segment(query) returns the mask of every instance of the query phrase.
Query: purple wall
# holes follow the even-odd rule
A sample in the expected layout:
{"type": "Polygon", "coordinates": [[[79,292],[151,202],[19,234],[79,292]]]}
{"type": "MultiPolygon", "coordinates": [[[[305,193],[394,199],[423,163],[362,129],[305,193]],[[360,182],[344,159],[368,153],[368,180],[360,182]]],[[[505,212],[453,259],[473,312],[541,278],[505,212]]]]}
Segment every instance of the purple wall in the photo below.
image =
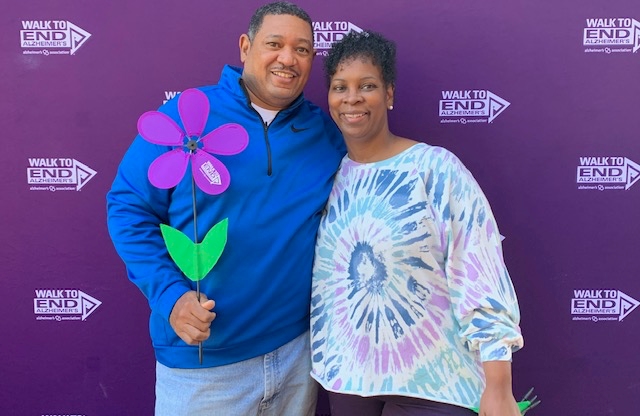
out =
{"type": "MultiPolygon", "coordinates": [[[[526,347],[514,356],[514,390],[519,397],[532,385],[543,402],[531,415],[632,416],[640,410],[640,362],[637,345],[640,338],[640,254],[640,104],[640,1],[561,0],[542,2],[516,0],[432,2],[418,0],[300,1],[317,23],[320,43],[353,26],[382,32],[398,44],[398,84],[390,124],[395,133],[454,150],[475,175],[491,201],[504,239],[505,255],[520,301],[526,347]],[[471,107],[471,114],[455,113],[471,107]]],[[[5,301],[0,303],[0,415],[150,415],[153,407],[154,360],[147,329],[148,307],[143,296],[126,278],[123,265],[112,248],[105,226],[105,196],[121,157],[136,132],[136,119],[145,111],[156,109],[168,95],[189,87],[215,83],[224,63],[240,64],[237,41],[259,1],[218,0],[110,2],[39,0],[4,4],[0,40],[0,116],[4,147],[0,154],[2,191],[0,273],[5,301]]],[[[319,55],[305,95],[325,107],[326,95],[319,55]]],[[[329,414],[323,397],[317,413],[329,414]]]]}

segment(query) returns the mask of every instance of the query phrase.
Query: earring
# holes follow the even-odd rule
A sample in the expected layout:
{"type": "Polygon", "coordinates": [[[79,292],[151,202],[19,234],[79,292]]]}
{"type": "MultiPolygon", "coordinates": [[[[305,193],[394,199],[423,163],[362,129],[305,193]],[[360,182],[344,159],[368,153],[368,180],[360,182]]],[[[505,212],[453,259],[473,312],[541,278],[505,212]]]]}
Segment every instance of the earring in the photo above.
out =
{"type": "Polygon", "coordinates": [[[390,110],[393,110],[394,106],[393,108],[393,105],[391,105],[387,108],[390,110]]]}

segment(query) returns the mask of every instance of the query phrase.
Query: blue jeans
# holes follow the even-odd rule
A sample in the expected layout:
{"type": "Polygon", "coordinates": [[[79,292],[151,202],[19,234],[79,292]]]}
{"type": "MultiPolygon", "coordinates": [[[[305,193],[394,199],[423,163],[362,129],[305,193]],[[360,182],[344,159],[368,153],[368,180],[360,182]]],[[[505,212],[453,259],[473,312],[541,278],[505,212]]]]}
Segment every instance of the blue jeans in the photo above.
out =
{"type": "Polygon", "coordinates": [[[307,332],[272,352],[255,358],[224,366],[198,369],[183,369],[169,368],[159,363],[156,364],[156,399],[155,416],[236,416],[314,416],[317,398],[317,384],[310,376],[309,332],[307,332]]]}

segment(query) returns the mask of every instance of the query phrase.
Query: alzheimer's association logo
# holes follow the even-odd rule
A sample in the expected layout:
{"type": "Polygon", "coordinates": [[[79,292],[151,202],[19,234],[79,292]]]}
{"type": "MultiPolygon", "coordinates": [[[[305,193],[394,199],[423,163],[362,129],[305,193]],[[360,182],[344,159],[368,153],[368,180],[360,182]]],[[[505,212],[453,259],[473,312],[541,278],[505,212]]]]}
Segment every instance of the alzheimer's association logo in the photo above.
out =
{"type": "Polygon", "coordinates": [[[36,316],[36,320],[50,320],[54,321],[73,320],[80,320],[84,321],[90,315],[102,304],[102,302],[79,290],[75,289],[35,289],[34,308],[34,313],[36,316]]]}
{"type": "Polygon", "coordinates": [[[27,179],[31,191],[79,191],[95,176],[97,172],[79,161],[71,158],[28,158],[29,167],[27,169],[27,179]]]}
{"type": "Polygon", "coordinates": [[[83,29],[68,21],[62,20],[23,20],[20,32],[20,43],[24,54],[57,55],[74,55],[77,50],[88,40],[91,34],[83,29]]]}
{"type": "Polygon", "coordinates": [[[590,156],[588,157],[580,157],[580,163],[577,169],[577,182],[579,190],[627,190],[640,179],[640,165],[627,158],[619,156],[613,157],[590,156]]]}
{"type": "Polygon", "coordinates": [[[458,123],[462,124],[473,123],[492,123],[511,103],[487,90],[450,90],[448,91],[442,91],[442,98],[439,102],[439,114],[441,118],[441,123],[458,123]]]}
{"type": "Polygon", "coordinates": [[[571,300],[571,313],[574,321],[583,320],[596,322],[607,321],[621,321],[640,305],[639,301],[624,293],[618,290],[602,289],[576,289],[571,300]]]}
{"type": "Polygon", "coordinates": [[[314,48],[316,51],[316,55],[326,56],[334,43],[342,39],[345,35],[351,31],[362,32],[362,29],[350,22],[344,21],[319,21],[317,22],[313,22],[314,36],[314,48]]]}
{"type": "Polygon", "coordinates": [[[632,18],[588,18],[586,21],[586,26],[583,31],[583,45],[586,46],[585,52],[594,53],[635,53],[640,49],[640,22],[632,18]]]}

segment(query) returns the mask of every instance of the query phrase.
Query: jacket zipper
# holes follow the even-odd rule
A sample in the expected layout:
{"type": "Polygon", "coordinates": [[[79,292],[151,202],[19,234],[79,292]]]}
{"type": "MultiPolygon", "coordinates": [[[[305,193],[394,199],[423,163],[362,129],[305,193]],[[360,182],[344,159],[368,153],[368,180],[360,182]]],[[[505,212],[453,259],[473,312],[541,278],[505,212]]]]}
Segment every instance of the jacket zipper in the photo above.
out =
{"type": "Polygon", "coordinates": [[[259,112],[252,106],[249,98],[249,94],[245,87],[242,79],[239,79],[239,83],[244,93],[247,100],[247,106],[255,113],[262,124],[267,154],[267,175],[270,176],[272,175],[272,161],[270,144],[268,134],[268,125],[263,121],[261,116],[259,112]]]}
{"type": "MultiPolygon", "coordinates": [[[[272,175],[272,156],[268,134],[268,130],[269,126],[263,121],[261,116],[259,112],[252,106],[249,98],[249,94],[246,88],[242,79],[240,77],[239,83],[244,93],[247,100],[247,106],[253,110],[256,114],[260,120],[263,126],[264,137],[266,146],[267,154],[267,175],[270,176],[272,175]]],[[[280,110],[271,122],[272,124],[280,114],[280,110]]]]}
{"type": "Polygon", "coordinates": [[[264,136],[266,146],[267,154],[267,161],[268,165],[267,168],[267,172],[268,176],[272,176],[272,161],[270,144],[268,134],[268,124],[263,121],[262,121],[264,136]]]}

